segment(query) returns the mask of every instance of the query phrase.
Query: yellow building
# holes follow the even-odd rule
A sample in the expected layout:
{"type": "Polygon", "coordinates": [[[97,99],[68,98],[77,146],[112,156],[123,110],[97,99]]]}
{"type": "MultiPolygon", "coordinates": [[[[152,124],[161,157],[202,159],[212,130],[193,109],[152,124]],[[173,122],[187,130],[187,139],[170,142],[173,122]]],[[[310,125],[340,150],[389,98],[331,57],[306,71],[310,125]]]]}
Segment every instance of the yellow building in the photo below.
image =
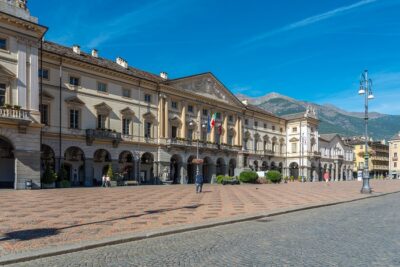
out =
{"type": "MultiPolygon", "coordinates": [[[[375,178],[386,177],[389,173],[389,146],[383,142],[375,141],[369,141],[368,144],[369,158],[368,165],[370,173],[370,178],[375,178]]],[[[355,158],[354,167],[354,171],[356,172],[360,170],[363,170],[365,162],[364,156],[365,154],[365,142],[361,140],[357,140],[359,141],[352,142],[354,149],[354,160],[355,158]]]]}

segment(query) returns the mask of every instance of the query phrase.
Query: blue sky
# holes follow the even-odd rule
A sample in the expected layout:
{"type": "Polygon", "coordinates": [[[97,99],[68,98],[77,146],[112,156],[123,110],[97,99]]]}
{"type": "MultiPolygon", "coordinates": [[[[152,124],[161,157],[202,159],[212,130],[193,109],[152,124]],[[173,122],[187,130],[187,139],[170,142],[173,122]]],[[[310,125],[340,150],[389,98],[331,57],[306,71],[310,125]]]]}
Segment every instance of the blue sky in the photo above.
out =
{"type": "Polygon", "coordinates": [[[368,69],[373,80],[376,99],[371,104],[372,110],[390,114],[400,114],[400,0],[338,0],[332,1],[310,0],[219,1],[211,0],[158,0],[154,1],[136,0],[123,1],[97,0],[84,1],[72,0],[67,1],[53,0],[44,5],[40,0],[30,0],[29,5],[31,13],[39,18],[40,23],[49,27],[46,39],[66,45],[78,44],[86,51],[96,47],[102,57],[114,59],[118,56],[125,58],[132,66],[155,73],[166,71],[173,78],[211,71],[232,91],[255,97],[264,95],[270,92],[277,92],[298,99],[320,103],[330,103],[347,110],[356,111],[363,110],[362,98],[357,95],[359,75],[364,69],[368,69]]]}

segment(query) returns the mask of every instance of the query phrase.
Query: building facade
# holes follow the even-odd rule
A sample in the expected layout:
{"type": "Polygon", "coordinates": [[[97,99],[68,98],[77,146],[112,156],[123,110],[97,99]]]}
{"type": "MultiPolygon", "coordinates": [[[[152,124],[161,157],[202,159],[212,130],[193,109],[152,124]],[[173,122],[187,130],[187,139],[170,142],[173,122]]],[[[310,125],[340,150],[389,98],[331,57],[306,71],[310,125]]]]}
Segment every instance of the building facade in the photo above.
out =
{"type": "Polygon", "coordinates": [[[257,171],[278,170],[285,176],[302,176],[311,181],[320,181],[324,171],[329,170],[334,180],[347,180],[350,176],[347,172],[352,161],[344,157],[347,153],[346,147],[335,138],[321,141],[318,131],[318,118],[311,107],[304,113],[280,117],[238,99],[210,72],[171,80],[165,72],[156,75],[131,67],[121,56],[114,61],[103,58],[97,49],[87,52],[81,50],[79,46],[67,47],[54,43],[40,40],[47,29],[38,24],[36,18],[31,17],[24,1],[0,1],[2,26],[20,28],[21,33],[5,30],[2,34],[7,45],[1,52],[0,72],[4,72],[4,93],[0,118],[0,162],[3,187],[23,188],[26,180],[32,180],[36,187],[40,187],[40,175],[47,167],[57,171],[64,168],[71,183],[76,186],[94,186],[100,184],[102,176],[110,166],[126,181],[134,180],[143,184],[169,183],[178,184],[193,183],[197,168],[207,182],[212,182],[216,175],[238,175],[244,168],[257,171]],[[211,116],[215,121],[215,126],[208,130],[211,116]],[[202,159],[201,164],[196,165],[193,159],[202,159]],[[322,154],[326,147],[330,150],[329,155],[322,154]],[[15,25],[9,25],[11,20],[16,20],[15,25]],[[29,39],[24,31],[29,31],[29,39]]]}
{"type": "Polygon", "coordinates": [[[389,174],[391,178],[396,179],[400,178],[400,164],[399,160],[400,150],[400,133],[399,133],[393,137],[389,142],[389,174]]]}
{"type": "MultiPolygon", "coordinates": [[[[369,157],[368,166],[370,173],[370,177],[373,178],[387,177],[389,173],[389,146],[383,141],[369,141],[368,144],[369,157]]],[[[354,155],[355,159],[354,166],[354,172],[360,171],[364,169],[365,159],[364,160],[365,150],[365,141],[361,140],[354,140],[350,142],[354,148],[354,155]]]]}

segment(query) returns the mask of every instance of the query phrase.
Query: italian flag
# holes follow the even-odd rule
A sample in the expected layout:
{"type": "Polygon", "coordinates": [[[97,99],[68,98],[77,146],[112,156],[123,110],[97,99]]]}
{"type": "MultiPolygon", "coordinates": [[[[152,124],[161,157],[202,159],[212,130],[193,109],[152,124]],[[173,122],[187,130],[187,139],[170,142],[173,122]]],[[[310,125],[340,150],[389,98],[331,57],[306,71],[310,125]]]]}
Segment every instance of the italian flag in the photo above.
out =
{"type": "Polygon", "coordinates": [[[211,128],[214,128],[216,121],[216,114],[215,112],[212,116],[212,117],[210,122],[211,128]]]}

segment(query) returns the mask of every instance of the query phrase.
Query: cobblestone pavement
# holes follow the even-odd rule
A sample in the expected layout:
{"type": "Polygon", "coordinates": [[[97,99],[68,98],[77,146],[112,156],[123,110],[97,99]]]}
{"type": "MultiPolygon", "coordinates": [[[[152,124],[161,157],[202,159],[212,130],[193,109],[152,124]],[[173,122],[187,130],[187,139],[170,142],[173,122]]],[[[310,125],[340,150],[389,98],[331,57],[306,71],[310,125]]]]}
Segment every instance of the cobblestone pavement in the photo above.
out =
{"type": "MultiPolygon", "coordinates": [[[[81,242],[102,240],[107,238],[136,233],[141,233],[154,229],[165,229],[172,226],[188,225],[194,223],[203,223],[211,220],[232,218],[236,216],[251,215],[263,212],[272,212],[284,209],[293,209],[298,207],[337,202],[367,197],[359,193],[361,182],[339,182],[328,185],[321,183],[295,183],[275,185],[248,185],[232,186],[206,185],[202,194],[196,194],[193,186],[168,186],[113,188],[87,188],[33,191],[0,191],[0,261],[2,256],[22,253],[28,251],[32,252],[39,249],[60,247],[81,242]]],[[[400,181],[371,181],[375,194],[400,191],[400,181]]],[[[343,227],[351,227],[345,220],[338,223],[343,227]]],[[[219,249],[210,244],[209,250],[219,249]]],[[[342,251],[341,245],[332,250],[342,251]]],[[[176,251],[175,245],[171,244],[171,250],[176,251]]],[[[188,246],[193,243],[189,240],[188,246]]],[[[255,249],[250,246],[248,250],[255,249]]],[[[159,253],[155,250],[151,249],[155,253],[159,253]]]]}
{"type": "Polygon", "coordinates": [[[396,194],[333,206],[303,211],[252,221],[150,239],[105,247],[38,260],[12,266],[49,266],[53,267],[60,266],[94,266],[229,266],[372,266],[400,266],[400,228],[397,224],[400,220],[400,193],[396,194]]]}

